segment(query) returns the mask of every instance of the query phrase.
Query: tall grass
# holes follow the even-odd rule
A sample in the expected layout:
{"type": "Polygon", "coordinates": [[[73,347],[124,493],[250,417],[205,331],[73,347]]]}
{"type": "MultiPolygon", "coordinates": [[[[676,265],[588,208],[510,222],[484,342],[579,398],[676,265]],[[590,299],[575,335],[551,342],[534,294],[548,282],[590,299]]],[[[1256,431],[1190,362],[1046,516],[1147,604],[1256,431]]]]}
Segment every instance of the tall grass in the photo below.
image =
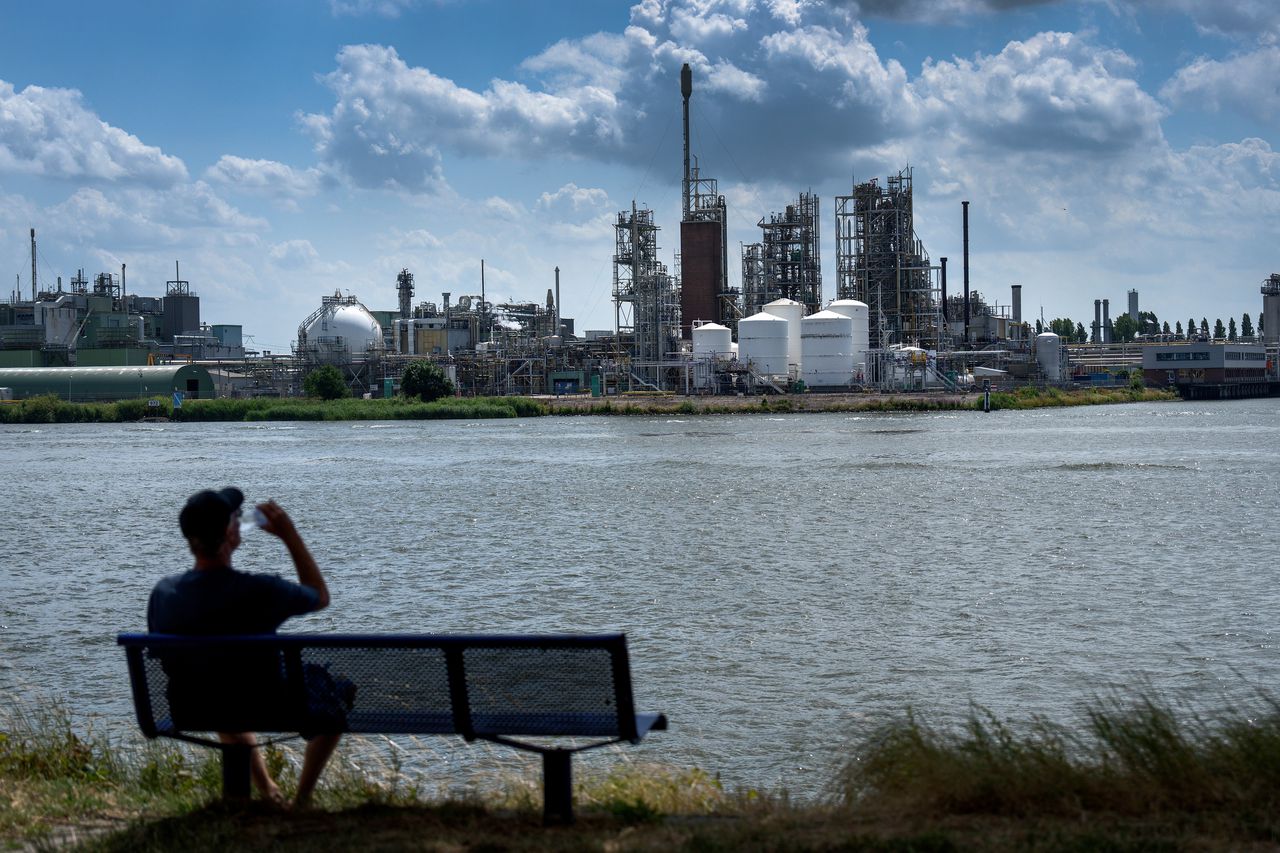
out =
{"type": "Polygon", "coordinates": [[[1102,813],[1132,816],[1222,814],[1263,825],[1280,839],[1280,707],[1270,700],[1259,715],[1206,716],[1190,712],[1180,713],[1150,696],[1128,701],[1100,700],[1087,708],[1081,725],[1069,728],[1037,718],[1021,730],[981,709],[973,709],[963,727],[943,729],[928,725],[913,715],[882,728],[859,744],[839,775],[838,793],[846,805],[867,810],[930,817],[979,814],[1024,817],[1061,816],[1102,813]]]}
{"type": "MultiPolygon", "coordinates": [[[[991,393],[991,409],[1023,409],[1137,402],[1151,402],[1175,400],[1179,399],[1177,392],[1169,390],[1148,389],[1138,384],[1131,384],[1125,387],[1066,390],[1054,387],[1039,388],[1032,386],[1025,386],[1012,391],[991,393]]],[[[983,399],[980,394],[971,407],[981,410],[983,406],[983,399]]]]}

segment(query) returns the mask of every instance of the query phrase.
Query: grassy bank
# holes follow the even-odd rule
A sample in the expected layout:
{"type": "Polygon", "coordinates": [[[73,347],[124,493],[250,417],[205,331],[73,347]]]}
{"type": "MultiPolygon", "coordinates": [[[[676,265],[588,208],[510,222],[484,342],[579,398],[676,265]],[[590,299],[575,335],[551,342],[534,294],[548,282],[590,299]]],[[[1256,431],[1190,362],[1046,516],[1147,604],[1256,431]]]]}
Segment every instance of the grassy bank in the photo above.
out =
{"type": "MultiPolygon", "coordinates": [[[[149,416],[189,422],[410,420],[510,418],[549,415],[648,415],[671,416],[722,414],[779,414],[807,412],[859,413],[981,410],[983,403],[981,394],[808,394],[750,397],[694,397],[641,395],[598,398],[572,397],[541,400],[522,397],[448,398],[427,404],[402,398],[321,400],[302,398],[276,398],[189,400],[178,410],[165,398],[153,407],[144,399],[106,403],[71,403],[51,395],[0,405],[0,423],[22,423],[135,422],[149,416]]],[[[1140,388],[1064,390],[1027,387],[1010,392],[991,393],[992,410],[1177,400],[1176,393],[1140,388]]]]}
{"type": "MultiPolygon", "coordinates": [[[[217,802],[218,770],[210,756],[164,747],[128,751],[76,732],[65,712],[12,713],[0,726],[0,837],[11,844],[36,842],[50,847],[95,832],[82,849],[107,851],[265,849],[724,851],[737,850],[1215,850],[1274,849],[1280,839],[1280,710],[1268,702],[1259,711],[1207,716],[1181,712],[1150,698],[1095,703],[1072,728],[1035,720],[1017,726],[975,709],[965,726],[934,728],[910,714],[854,741],[824,803],[797,805],[780,795],[728,791],[700,771],[632,765],[620,754],[617,772],[575,780],[580,820],[573,828],[541,828],[535,772],[466,798],[442,798],[392,765],[358,767],[340,752],[318,795],[317,810],[296,814],[275,812],[258,803],[233,809],[217,802]]],[[[288,780],[296,759],[275,747],[268,759],[288,780]]]]}
{"type": "Polygon", "coordinates": [[[536,401],[524,397],[448,398],[426,403],[401,397],[371,400],[353,398],[329,401],[304,398],[276,398],[189,400],[179,409],[173,409],[170,400],[162,399],[153,407],[144,399],[104,403],[73,403],[49,395],[0,406],[0,422],[21,423],[135,422],[147,417],[162,417],[174,421],[197,422],[224,421],[322,421],[476,419],[525,417],[545,414],[545,407],[536,401]]]}
{"type": "MultiPolygon", "coordinates": [[[[990,405],[993,410],[1099,405],[1119,403],[1172,401],[1180,399],[1176,392],[1168,390],[1149,389],[1139,385],[1115,388],[1091,388],[1069,391],[1056,388],[1039,388],[1027,386],[1010,392],[992,392],[990,405]]],[[[975,407],[981,409],[983,405],[980,394],[975,407]]]]}

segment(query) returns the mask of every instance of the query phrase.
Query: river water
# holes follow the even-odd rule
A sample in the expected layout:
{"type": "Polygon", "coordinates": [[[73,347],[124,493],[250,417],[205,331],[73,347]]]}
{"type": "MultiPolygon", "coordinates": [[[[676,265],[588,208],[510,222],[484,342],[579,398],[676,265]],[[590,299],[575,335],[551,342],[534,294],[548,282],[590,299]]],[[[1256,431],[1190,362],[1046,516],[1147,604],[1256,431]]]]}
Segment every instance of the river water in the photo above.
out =
{"type": "MultiPolygon", "coordinates": [[[[958,720],[975,702],[1004,717],[1075,720],[1089,698],[1149,690],[1196,708],[1222,709],[1279,686],[1277,554],[1280,513],[1280,404],[1259,401],[1165,403],[997,413],[847,414],[551,418],[471,422],[1,426],[0,695],[58,698],[97,731],[129,739],[135,730],[118,632],[143,629],[146,597],[154,581],[191,563],[175,519],[185,496],[202,487],[238,484],[251,499],[277,499],[294,517],[328,577],[334,603],[328,611],[289,622],[288,630],[363,632],[627,632],[639,708],[667,712],[672,724],[627,757],[717,772],[730,787],[782,788],[801,798],[822,794],[857,733],[910,707],[932,721],[958,720]]],[[[236,557],[238,568],[292,574],[282,546],[271,536],[253,531],[236,557]]],[[[433,772],[464,772],[470,747],[436,738],[433,772]]]]}

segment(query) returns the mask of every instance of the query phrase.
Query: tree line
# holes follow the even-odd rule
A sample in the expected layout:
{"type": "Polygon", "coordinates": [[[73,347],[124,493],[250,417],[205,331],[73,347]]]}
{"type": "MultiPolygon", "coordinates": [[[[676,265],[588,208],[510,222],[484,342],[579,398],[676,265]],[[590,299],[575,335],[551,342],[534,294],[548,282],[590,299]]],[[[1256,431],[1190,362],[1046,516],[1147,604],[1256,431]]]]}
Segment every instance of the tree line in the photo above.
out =
{"type": "MultiPolygon", "coordinates": [[[[1263,315],[1258,315],[1256,331],[1249,312],[1244,313],[1238,326],[1233,316],[1225,327],[1221,318],[1216,320],[1211,330],[1207,318],[1203,318],[1197,323],[1193,317],[1188,319],[1185,328],[1181,320],[1175,321],[1172,328],[1168,320],[1161,322],[1154,312],[1142,311],[1136,321],[1127,313],[1123,313],[1112,320],[1112,339],[1116,342],[1131,342],[1139,337],[1148,338],[1162,336],[1175,340],[1251,340],[1263,334],[1263,315]]],[[[1036,333],[1040,334],[1047,329],[1056,334],[1067,343],[1091,343],[1091,336],[1084,324],[1068,318],[1055,318],[1046,325],[1040,319],[1035,322],[1036,333]]]]}

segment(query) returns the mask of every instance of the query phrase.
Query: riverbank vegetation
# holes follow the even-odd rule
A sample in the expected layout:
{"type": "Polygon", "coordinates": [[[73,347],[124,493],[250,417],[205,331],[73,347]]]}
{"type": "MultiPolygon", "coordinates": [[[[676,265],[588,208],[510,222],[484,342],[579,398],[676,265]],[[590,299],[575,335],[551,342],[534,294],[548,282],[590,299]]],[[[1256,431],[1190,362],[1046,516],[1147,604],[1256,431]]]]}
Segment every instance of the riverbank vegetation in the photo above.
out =
{"type": "MultiPolygon", "coordinates": [[[[397,397],[384,399],[253,398],[189,400],[176,410],[169,399],[140,399],[106,403],[74,403],[49,394],[0,405],[0,423],[135,422],[149,417],[186,422],[414,420],[507,418],[552,415],[648,415],[671,416],[721,414],[783,414],[807,412],[854,413],[982,410],[982,394],[907,394],[805,394],[750,397],[698,397],[627,395],[595,398],[584,396],[535,399],[524,397],[441,397],[427,403],[416,397],[397,397]]],[[[1174,392],[1134,387],[1069,390],[1029,387],[991,394],[991,410],[1166,401],[1179,399],[1174,392]]]]}
{"type": "MultiPolygon", "coordinates": [[[[853,741],[825,799],[797,804],[780,792],[728,791],[703,771],[633,765],[625,752],[616,756],[619,769],[604,775],[584,773],[574,781],[580,821],[572,828],[541,828],[536,769],[473,794],[442,793],[442,780],[422,780],[403,771],[397,758],[378,764],[341,752],[324,779],[314,810],[292,814],[256,802],[238,806],[218,803],[219,771],[214,755],[165,745],[128,748],[81,729],[56,705],[34,713],[11,708],[0,721],[0,842],[105,851],[267,849],[723,851],[1170,850],[1274,849],[1280,836],[1280,706],[1269,700],[1256,709],[1206,717],[1142,696],[1134,701],[1095,701],[1073,727],[1036,719],[1019,726],[975,708],[962,725],[934,726],[909,713],[853,741]]],[[[296,769],[296,756],[286,748],[271,747],[267,761],[286,781],[296,769]]]]}
{"type": "Polygon", "coordinates": [[[315,398],[223,398],[208,400],[188,400],[177,410],[168,399],[148,400],[142,399],[105,403],[80,403],[64,401],[51,394],[0,406],[0,422],[19,423],[137,422],[148,417],[187,422],[412,420],[509,418],[545,415],[545,407],[536,401],[524,397],[444,398],[429,403],[402,397],[369,400],[350,398],[327,400],[315,398]]]}

